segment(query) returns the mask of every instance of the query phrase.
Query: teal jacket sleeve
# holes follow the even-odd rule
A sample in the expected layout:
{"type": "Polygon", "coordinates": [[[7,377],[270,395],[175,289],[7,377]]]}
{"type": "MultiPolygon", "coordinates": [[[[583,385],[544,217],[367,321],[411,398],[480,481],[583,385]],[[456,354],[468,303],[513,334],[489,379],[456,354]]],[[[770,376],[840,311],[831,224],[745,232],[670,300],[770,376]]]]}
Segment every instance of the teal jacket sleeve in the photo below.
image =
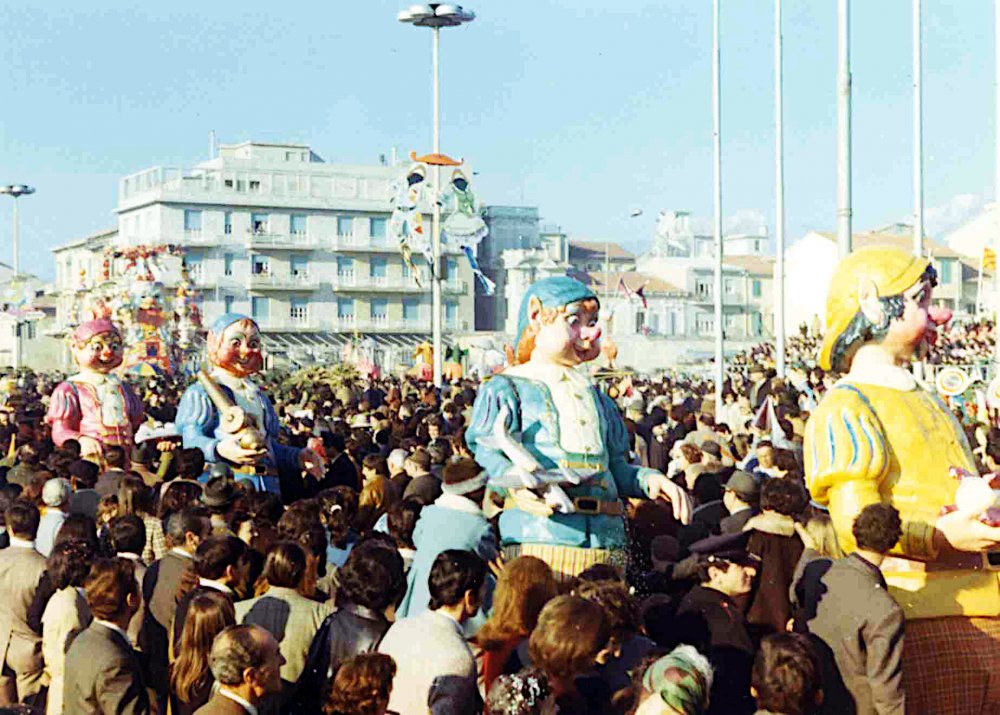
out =
{"type": "Polygon", "coordinates": [[[502,376],[496,376],[483,383],[474,404],[470,423],[465,433],[466,441],[477,462],[485,469],[490,477],[498,477],[506,472],[513,464],[500,450],[481,444],[478,439],[492,433],[497,419],[505,412],[505,421],[508,431],[512,433],[520,430],[520,406],[517,394],[510,378],[502,376]]]}
{"type": "Polygon", "coordinates": [[[620,496],[640,498],[648,495],[648,478],[653,474],[658,474],[656,470],[636,466],[629,463],[627,458],[629,453],[628,434],[624,421],[617,407],[610,397],[594,388],[598,395],[602,418],[605,426],[605,439],[609,460],[609,468],[615,481],[620,496]]]}

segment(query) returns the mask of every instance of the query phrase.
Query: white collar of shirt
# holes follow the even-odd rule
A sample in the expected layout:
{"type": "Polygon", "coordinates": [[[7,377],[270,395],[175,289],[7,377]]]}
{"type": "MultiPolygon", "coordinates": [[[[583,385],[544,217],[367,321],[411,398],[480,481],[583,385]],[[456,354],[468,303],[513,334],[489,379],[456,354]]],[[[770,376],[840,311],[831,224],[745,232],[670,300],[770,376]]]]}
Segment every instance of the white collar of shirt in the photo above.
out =
{"type": "Polygon", "coordinates": [[[838,383],[859,384],[865,384],[895,389],[901,391],[910,391],[915,389],[918,385],[917,381],[909,371],[902,367],[891,365],[869,365],[851,369],[848,375],[844,376],[838,383]]]}
{"type": "Polygon", "coordinates": [[[136,562],[140,560],[140,556],[137,554],[129,552],[117,552],[116,557],[125,559],[131,561],[136,562]]]}
{"type": "Polygon", "coordinates": [[[569,381],[577,387],[590,387],[590,380],[576,368],[547,363],[529,361],[525,363],[508,368],[504,374],[532,378],[548,384],[552,384],[569,381]]]}
{"type": "Polygon", "coordinates": [[[478,504],[464,496],[452,494],[443,494],[435,500],[434,504],[441,507],[471,514],[481,514],[482,510],[478,504]]]}
{"type": "Polygon", "coordinates": [[[183,549],[179,547],[175,547],[170,550],[170,552],[187,559],[192,559],[194,556],[183,549]]]}
{"type": "Polygon", "coordinates": [[[232,595],[234,593],[232,589],[226,585],[216,580],[199,577],[199,586],[201,586],[219,591],[223,593],[232,595]]]}
{"type": "Polygon", "coordinates": [[[257,385],[248,379],[237,376],[219,367],[217,367],[212,370],[211,376],[218,382],[233,390],[234,392],[241,393],[248,397],[256,396],[258,390],[257,385]]]}
{"type": "Polygon", "coordinates": [[[17,547],[33,549],[35,548],[35,541],[22,539],[11,534],[9,537],[10,545],[12,547],[17,547]]]}
{"type": "Polygon", "coordinates": [[[115,375],[111,373],[102,373],[87,371],[78,373],[70,378],[73,382],[89,384],[93,386],[98,386],[108,384],[117,385],[120,379],[115,375]]]}
{"type": "Polygon", "coordinates": [[[258,712],[257,708],[244,698],[230,691],[221,685],[218,689],[218,694],[235,702],[244,708],[249,715],[258,715],[258,712]]]}
{"type": "Polygon", "coordinates": [[[118,633],[126,642],[131,643],[129,637],[125,631],[115,624],[105,620],[94,618],[93,622],[101,625],[118,633]]]}

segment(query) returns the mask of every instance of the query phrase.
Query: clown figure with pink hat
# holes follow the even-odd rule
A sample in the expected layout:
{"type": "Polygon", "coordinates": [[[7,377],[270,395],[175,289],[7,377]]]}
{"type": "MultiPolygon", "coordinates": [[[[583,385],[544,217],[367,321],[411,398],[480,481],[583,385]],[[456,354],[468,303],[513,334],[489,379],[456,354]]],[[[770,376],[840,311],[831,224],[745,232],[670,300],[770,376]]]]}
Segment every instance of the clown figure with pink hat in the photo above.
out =
{"type": "Polygon", "coordinates": [[[46,419],[51,426],[53,442],[59,447],[72,438],[80,443],[82,456],[98,462],[106,445],[123,446],[129,451],[133,442],[134,432],[143,421],[144,413],[142,403],[129,385],[121,380],[113,371],[122,364],[124,349],[122,337],[117,328],[109,319],[87,321],[78,326],[71,336],[71,350],[79,372],[58,385],[53,393],[46,419]]]}
{"type": "Polygon", "coordinates": [[[319,479],[324,471],[320,457],[310,449],[297,449],[278,442],[279,421],[270,399],[250,378],[263,368],[262,342],[257,324],[250,317],[228,312],[214,321],[209,332],[207,343],[209,368],[199,373],[199,379],[185,390],[178,407],[176,426],[183,439],[185,448],[201,448],[208,463],[225,462],[231,464],[238,480],[251,482],[257,490],[284,495],[289,501],[304,496],[301,475],[304,470],[319,479]]]}

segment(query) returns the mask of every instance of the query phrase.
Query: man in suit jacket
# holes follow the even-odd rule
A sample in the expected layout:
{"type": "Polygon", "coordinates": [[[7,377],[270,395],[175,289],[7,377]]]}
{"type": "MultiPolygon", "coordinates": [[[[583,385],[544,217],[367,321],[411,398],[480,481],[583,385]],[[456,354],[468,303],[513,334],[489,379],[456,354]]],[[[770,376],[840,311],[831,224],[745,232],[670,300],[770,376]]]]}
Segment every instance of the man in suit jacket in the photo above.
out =
{"type": "Polygon", "coordinates": [[[94,619],[90,625],[73,639],[67,650],[65,666],[64,712],[124,715],[146,715],[152,711],[145,686],[140,659],[130,643],[125,629],[139,607],[140,599],[132,562],[118,558],[97,560],[92,567],[85,583],[86,598],[94,619]]]}
{"type": "Polygon", "coordinates": [[[269,696],[278,693],[281,689],[280,669],[284,662],[277,640],[265,629],[252,625],[229,626],[215,637],[209,657],[209,666],[218,687],[214,695],[195,715],[255,715],[259,704],[269,696]]]}
{"type": "Polygon", "coordinates": [[[38,508],[31,502],[18,500],[6,509],[5,518],[10,537],[10,547],[0,551],[0,658],[3,664],[3,671],[0,675],[0,705],[9,705],[32,698],[44,687],[44,664],[41,649],[41,637],[28,626],[28,611],[46,564],[45,558],[33,548],[40,518],[38,508]]]}
{"type": "Polygon", "coordinates": [[[904,634],[904,613],[889,593],[880,566],[901,535],[900,517],[895,508],[886,504],[873,504],[862,510],[852,526],[858,549],[847,557],[833,561],[814,593],[822,594],[816,604],[799,604],[807,613],[814,614],[805,623],[821,656],[823,670],[824,700],[822,712],[857,715],[872,713],[902,715],[905,711],[905,699],[902,684],[902,658],[904,634]]]}
{"type": "Polygon", "coordinates": [[[146,539],[145,526],[141,518],[134,515],[127,515],[114,518],[108,525],[108,534],[111,546],[117,557],[133,562],[137,586],[140,593],[140,605],[130,622],[127,631],[131,643],[136,649],[141,650],[140,635],[146,608],[141,596],[142,585],[147,568],[140,556],[145,546],[146,539]]]}
{"type": "Polygon", "coordinates": [[[220,592],[227,596],[233,603],[242,599],[247,590],[251,565],[248,546],[235,536],[209,536],[200,543],[194,557],[194,572],[198,579],[198,586],[180,597],[177,604],[171,636],[175,650],[179,645],[189,605],[195,596],[208,590],[220,592]]]}
{"type": "Polygon", "coordinates": [[[126,475],[125,468],[127,456],[123,447],[115,445],[106,448],[103,455],[107,468],[99,477],[94,488],[102,497],[117,495],[120,484],[126,475]]]}
{"type": "Polygon", "coordinates": [[[167,540],[172,547],[165,556],[149,566],[143,578],[142,595],[146,607],[140,637],[141,648],[146,655],[149,681],[156,690],[158,712],[166,712],[169,674],[168,667],[169,630],[174,619],[181,582],[184,575],[191,567],[194,554],[199,544],[211,532],[208,514],[204,509],[195,507],[173,514],[167,523],[167,540]]]}

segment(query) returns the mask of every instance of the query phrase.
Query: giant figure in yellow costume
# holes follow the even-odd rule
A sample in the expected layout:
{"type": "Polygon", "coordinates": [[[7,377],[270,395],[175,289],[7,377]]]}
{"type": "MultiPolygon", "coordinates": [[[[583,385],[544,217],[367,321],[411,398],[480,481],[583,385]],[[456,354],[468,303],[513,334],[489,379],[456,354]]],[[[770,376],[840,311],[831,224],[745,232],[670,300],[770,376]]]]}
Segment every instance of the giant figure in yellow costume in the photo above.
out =
{"type": "Polygon", "coordinates": [[[949,474],[950,466],[975,471],[975,460],[959,423],[936,396],[923,388],[907,369],[912,359],[922,357],[932,344],[938,326],[950,319],[950,311],[931,305],[936,274],[929,261],[896,249],[874,247],[857,250],[839,264],[832,279],[827,305],[826,330],[820,361],[823,368],[845,373],[813,413],[806,430],[804,456],[809,489],[817,502],[828,507],[844,550],[853,551],[852,523],[863,507],[876,502],[890,503],[901,513],[903,536],[882,569],[891,592],[907,616],[902,672],[908,713],[1000,713],[1000,574],[991,563],[990,550],[1000,550],[1000,529],[980,522],[978,515],[955,512],[942,516],[942,508],[953,503],[958,483],[949,474]]]}

